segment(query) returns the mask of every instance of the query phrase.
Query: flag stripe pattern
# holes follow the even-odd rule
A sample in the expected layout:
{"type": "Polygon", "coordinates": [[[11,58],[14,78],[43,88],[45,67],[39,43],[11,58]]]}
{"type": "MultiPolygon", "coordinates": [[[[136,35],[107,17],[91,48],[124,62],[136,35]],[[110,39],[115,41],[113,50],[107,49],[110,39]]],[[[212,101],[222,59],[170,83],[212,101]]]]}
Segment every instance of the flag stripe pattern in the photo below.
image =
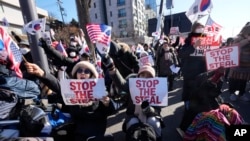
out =
{"type": "Polygon", "coordinates": [[[89,24],[86,26],[87,30],[87,31],[91,41],[94,43],[98,42],[106,45],[109,45],[111,38],[111,26],[109,26],[102,24],[89,24]]]}
{"type": "Polygon", "coordinates": [[[56,47],[56,50],[60,52],[62,55],[67,57],[68,55],[65,49],[64,50],[64,45],[63,47],[61,40],[56,47]]]}
{"type": "Polygon", "coordinates": [[[22,78],[22,73],[19,67],[20,67],[20,64],[22,60],[22,53],[20,51],[18,46],[9,35],[1,26],[0,29],[1,37],[0,39],[3,41],[5,49],[6,50],[8,54],[8,58],[11,64],[10,68],[14,71],[15,71],[16,75],[21,78],[22,78]]]}

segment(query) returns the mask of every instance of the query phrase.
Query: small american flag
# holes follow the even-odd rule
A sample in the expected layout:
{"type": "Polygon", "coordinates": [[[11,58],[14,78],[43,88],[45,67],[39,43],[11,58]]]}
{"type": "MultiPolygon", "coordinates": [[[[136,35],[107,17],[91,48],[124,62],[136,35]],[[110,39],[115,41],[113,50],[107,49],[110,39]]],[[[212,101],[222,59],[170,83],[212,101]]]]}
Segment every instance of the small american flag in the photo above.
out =
{"type": "Polygon", "coordinates": [[[98,42],[104,44],[108,46],[110,44],[111,36],[111,28],[112,30],[111,26],[109,26],[102,24],[89,24],[86,26],[88,34],[90,38],[90,39],[93,43],[98,42]]]}
{"type": "Polygon", "coordinates": [[[20,63],[22,62],[22,53],[20,51],[18,46],[8,34],[2,27],[0,27],[1,39],[3,40],[4,46],[8,54],[8,57],[11,64],[10,68],[15,71],[16,75],[21,78],[22,78],[22,73],[19,67],[20,67],[20,63]]]}
{"type": "Polygon", "coordinates": [[[67,57],[68,55],[64,48],[64,45],[63,47],[61,40],[56,47],[56,50],[60,52],[62,55],[67,57]]]}

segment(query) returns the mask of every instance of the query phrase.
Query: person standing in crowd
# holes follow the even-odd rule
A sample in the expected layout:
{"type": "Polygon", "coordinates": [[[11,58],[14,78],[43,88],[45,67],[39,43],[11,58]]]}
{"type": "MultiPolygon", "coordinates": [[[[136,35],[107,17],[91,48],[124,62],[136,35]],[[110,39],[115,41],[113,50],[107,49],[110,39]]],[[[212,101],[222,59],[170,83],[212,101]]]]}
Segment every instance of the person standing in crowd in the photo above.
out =
{"type": "MultiPolygon", "coordinates": [[[[102,99],[95,101],[91,101],[82,105],[69,106],[71,116],[74,122],[76,127],[72,130],[75,130],[75,141],[81,141],[85,140],[90,137],[94,136],[99,137],[103,137],[105,133],[106,129],[107,121],[107,117],[113,113],[115,109],[113,103],[112,103],[110,98],[106,96],[105,95],[102,99]]],[[[38,77],[41,81],[58,94],[61,94],[61,87],[58,80],[52,75],[51,74],[44,71],[38,66],[36,64],[28,63],[28,61],[25,65],[29,73],[34,75],[38,77]]],[[[73,68],[71,74],[73,79],[79,79],[81,80],[94,78],[98,78],[98,74],[94,65],[89,62],[85,61],[79,61],[73,68]]]]}
{"type": "Polygon", "coordinates": [[[152,46],[151,48],[146,42],[143,46],[144,50],[145,51],[149,54],[147,55],[151,55],[153,59],[154,61],[155,59],[155,52],[153,48],[152,50],[152,46]]]}
{"type": "Polygon", "coordinates": [[[236,101],[238,98],[243,101],[250,101],[250,99],[246,92],[246,89],[247,83],[250,79],[250,56],[249,58],[250,50],[250,22],[248,22],[243,28],[236,38],[234,40],[233,44],[238,45],[240,54],[239,55],[239,65],[238,67],[230,68],[229,75],[229,84],[230,100],[232,101],[236,101]],[[234,93],[238,90],[239,91],[238,95],[237,95],[234,93]]]}
{"type": "MultiPolygon", "coordinates": [[[[143,113],[141,105],[137,105],[133,104],[132,97],[131,99],[129,88],[129,83],[128,79],[126,79],[121,75],[119,70],[118,70],[113,62],[113,60],[108,56],[107,56],[102,60],[106,67],[108,68],[109,74],[112,80],[116,85],[119,88],[126,92],[129,96],[129,101],[127,107],[125,120],[123,124],[123,131],[126,133],[131,126],[139,122],[140,121],[145,121],[154,128],[157,137],[157,141],[161,141],[162,139],[162,127],[164,127],[164,125],[163,121],[161,117],[161,107],[154,106],[149,106],[151,110],[145,110],[143,113]]],[[[131,73],[130,78],[134,77],[145,78],[154,78],[155,76],[155,72],[154,68],[150,65],[145,65],[141,67],[140,68],[137,74],[132,74],[131,73]]]]}
{"type": "MultiPolygon", "coordinates": [[[[234,42],[234,38],[230,37],[228,38],[227,39],[225,45],[225,46],[222,47],[227,47],[232,46],[233,42],[234,42]]],[[[224,78],[227,83],[228,83],[228,76],[230,69],[231,68],[226,68],[225,73],[225,77],[224,78]]]]}
{"type": "Polygon", "coordinates": [[[198,38],[204,36],[204,27],[205,26],[200,23],[196,22],[192,25],[191,30],[191,32],[189,33],[187,38],[185,39],[185,43],[179,51],[179,54],[178,54],[182,61],[182,66],[181,70],[183,75],[184,83],[183,81],[183,86],[182,101],[183,99],[185,105],[185,109],[188,109],[189,97],[190,99],[191,94],[195,87],[195,79],[199,74],[207,71],[206,69],[206,65],[204,53],[204,50],[200,49],[201,44],[201,40],[196,38],[198,38]],[[196,41],[193,40],[197,39],[196,40],[196,41]]]}
{"type": "MultiPolygon", "coordinates": [[[[111,41],[110,45],[110,49],[108,53],[108,54],[113,60],[116,67],[120,72],[122,76],[123,77],[125,78],[131,74],[136,73],[138,72],[139,68],[139,62],[137,58],[132,51],[131,51],[129,46],[125,43],[120,42],[116,43],[115,41],[111,41]]],[[[117,88],[115,83],[112,83],[112,79],[110,77],[106,67],[104,66],[106,65],[102,65],[105,76],[105,84],[109,93],[113,89],[114,94],[112,95],[116,95],[116,94],[121,92],[121,90],[117,89],[115,88],[117,88]]]]}
{"type": "Polygon", "coordinates": [[[178,64],[177,56],[176,55],[173,47],[171,47],[169,38],[167,37],[165,37],[165,42],[158,48],[157,52],[156,69],[158,73],[158,77],[167,77],[168,81],[168,90],[169,92],[173,90],[173,86],[175,74],[172,71],[170,67],[170,66],[174,65],[177,66],[178,64]]]}

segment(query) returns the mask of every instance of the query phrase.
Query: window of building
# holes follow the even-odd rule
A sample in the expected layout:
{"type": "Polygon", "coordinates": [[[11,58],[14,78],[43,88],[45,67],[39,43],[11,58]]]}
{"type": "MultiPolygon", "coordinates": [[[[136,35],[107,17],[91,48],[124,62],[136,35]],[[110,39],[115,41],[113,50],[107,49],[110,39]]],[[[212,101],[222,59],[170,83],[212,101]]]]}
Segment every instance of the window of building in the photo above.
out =
{"type": "Polygon", "coordinates": [[[96,8],[96,3],[92,4],[94,5],[94,8],[96,8]]]}
{"type": "Polygon", "coordinates": [[[113,22],[111,22],[111,27],[113,27],[113,22]]]}
{"type": "Polygon", "coordinates": [[[95,16],[96,20],[98,18],[96,13],[95,16]]]}
{"type": "Polygon", "coordinates": [[[112,11],[110,11],[110,17],[112,17],[112,11]]]}
{"type": "Polygon", "coordinates": [[[125,5],[125,0],[117,0],[117,6],[121,6],[125,5]]]}
{"type": "Polygon", "coordinates": [[[124,7],[123,9],[119,9],[118,12],[118,17],[125,17],[126,15],[126,9],[124,7]]]}
{"type": "Polygon", "coordinates": [[[111,0],[109,0],[109,6],[111,6],[111,0]]]}
{"type": "Polygon", "coordinates": [[[125,19],[121,20],[119,20],[119,28],[126,28],[127,26],[127,20],[125,19]]]}

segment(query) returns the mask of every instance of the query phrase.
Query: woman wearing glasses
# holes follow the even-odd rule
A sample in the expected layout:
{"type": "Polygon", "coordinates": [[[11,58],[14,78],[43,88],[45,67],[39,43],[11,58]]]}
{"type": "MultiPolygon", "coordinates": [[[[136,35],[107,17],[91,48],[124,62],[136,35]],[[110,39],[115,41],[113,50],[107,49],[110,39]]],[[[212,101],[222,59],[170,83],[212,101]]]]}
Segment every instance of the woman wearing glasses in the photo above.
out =
{"type": "MultiPolygon", "coordinates": [[[[73,106],[69,106],[71,116],[75,124],[75,141],[83,141],[90,137],[94,136],[99,137],[103,137],[106,131],[107,117],[113,113],[114,112],[114,108],[113,104],[109,98],[109,97],[106,96],[101,99],[96,101],[91,101],[80,106],[79,105],[73,106]]],[[[43,71],[40,67],[35,64],[29,63],[24,64],[26,65],[27,71],[31,74],[35,75],[45,84],[51,89],[55,92],[59,94],[61,93],[59,81],[52,75],[43,71]]],[[[73,78],[71,79],[85,79],[98,78],[98,74],[95,67],[90,63],[87,61],[79,61],[73,68],[71,72],[71,74],[73,78]]]]}

